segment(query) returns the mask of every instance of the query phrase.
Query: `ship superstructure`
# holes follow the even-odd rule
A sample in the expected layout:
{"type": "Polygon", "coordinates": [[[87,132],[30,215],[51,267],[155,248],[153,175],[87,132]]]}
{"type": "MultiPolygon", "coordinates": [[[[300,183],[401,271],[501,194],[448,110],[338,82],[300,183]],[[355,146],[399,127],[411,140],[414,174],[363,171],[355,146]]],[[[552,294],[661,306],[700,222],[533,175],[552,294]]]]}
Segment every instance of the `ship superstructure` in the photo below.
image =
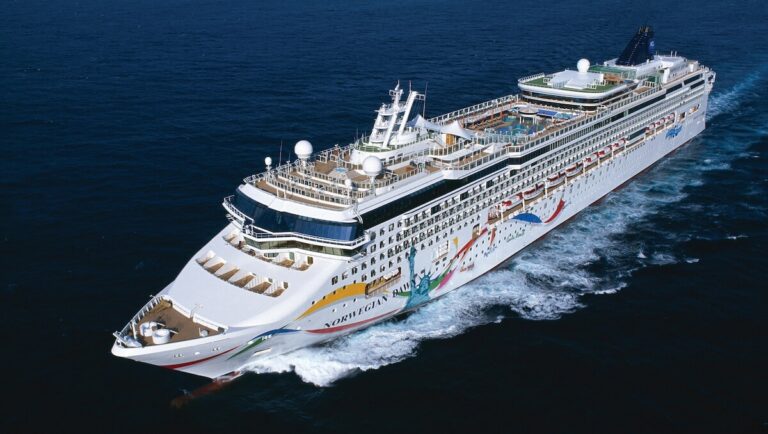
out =
{"type": "Polygon", "coordinates": [[[194,255],[173,282],[155,296],[115,336],[114,355],[214,378],[239,370],[253,361],[331,339],[415,308],[457,288],[487,272],[704,130],[707,100],[716,76],[710,69],[674,53],[656,55],[651,28],[642,27],[619,57],[593,66],[585,58],[578,61],[576,69],[518,79],[520,92],[428,119],[414,109],[426,99],[421,92],[396,86],[390,93],[391,102],[378,108],[371,132],[348,146],[336,146],[317,152],[307,140],[298,141],[294,149],[297,160],[286,163],[265,159],[266,171],[246,178],[233,194],[222,201],[230,223],[194,255]]]}

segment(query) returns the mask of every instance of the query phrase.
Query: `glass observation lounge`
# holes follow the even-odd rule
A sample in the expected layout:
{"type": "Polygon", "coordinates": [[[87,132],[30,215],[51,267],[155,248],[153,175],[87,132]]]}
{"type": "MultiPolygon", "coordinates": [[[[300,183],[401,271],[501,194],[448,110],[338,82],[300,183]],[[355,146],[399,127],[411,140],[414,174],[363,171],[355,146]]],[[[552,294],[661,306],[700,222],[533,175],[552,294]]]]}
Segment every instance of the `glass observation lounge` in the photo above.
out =
{"type": "Polygon", "coordinates": [[[273,234],[280,234],[293,233],[306,236],[345,242],[353,241],[363,235],[363,229],[359,223],[343,223],[316,219],[309,217],[274,210],[253,200],[238,189],[234,196],[232,205],[241,213],[250,219],[254,227],[273,234]]]}

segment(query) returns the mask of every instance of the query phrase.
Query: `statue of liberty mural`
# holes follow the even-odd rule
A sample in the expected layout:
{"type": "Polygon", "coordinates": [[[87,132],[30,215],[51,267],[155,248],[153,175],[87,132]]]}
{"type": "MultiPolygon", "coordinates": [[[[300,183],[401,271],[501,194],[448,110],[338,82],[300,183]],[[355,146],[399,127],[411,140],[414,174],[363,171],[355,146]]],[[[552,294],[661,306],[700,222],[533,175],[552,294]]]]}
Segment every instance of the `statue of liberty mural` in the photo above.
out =
{"type": "Polygon", "coordinates": [[[410,295],[406,304],[405,309],[409,309],[430,300],[429,293],[432,281],[431,275],[428,273],[421,277],[417,285],[416,280],[415,259],[416,251],[415,246],[411,246],[408,259],[410,271],[409,279],[410,285],[410,295]]]}

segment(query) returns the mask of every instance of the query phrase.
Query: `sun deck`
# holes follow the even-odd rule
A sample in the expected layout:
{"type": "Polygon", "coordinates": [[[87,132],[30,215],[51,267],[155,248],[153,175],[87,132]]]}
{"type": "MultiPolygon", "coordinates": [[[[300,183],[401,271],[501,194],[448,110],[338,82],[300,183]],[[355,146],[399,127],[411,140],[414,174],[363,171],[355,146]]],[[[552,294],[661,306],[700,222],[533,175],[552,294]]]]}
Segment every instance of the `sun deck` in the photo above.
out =
{"type": "MultiPolygon", "coordinates": [[[[598,83],[589,85],[584,87],[569,89],[567,86],[562,88],[566,90],[572,90],[580,92],[601,94],[609,91],[615,88],[618,83],[611,83],[605,82],[603,83],[598,83]]],[[[529,81],[524,82],[524,84],[532,86],[550,89],[554,89],[561,88],[552,82],[553,75],[546,75],[529,81]]]]}
{"type": "MultiPolygon", "coordinates": [[[[149,310],[141,319],[136,330],[141,331],[143,325],[151,330],[166,329],[170,330],[170,343],[184,341],[198,338],[204,336],[212,336],[218,334],[218,330],[197,323],[174,308],[170,301],[161,299],[158,303],[149,310]]],[[[140,333],[137,333],[137,339],[145,346],[158,345],[154,340],[152,335],[144,336],[140,333]]]]}

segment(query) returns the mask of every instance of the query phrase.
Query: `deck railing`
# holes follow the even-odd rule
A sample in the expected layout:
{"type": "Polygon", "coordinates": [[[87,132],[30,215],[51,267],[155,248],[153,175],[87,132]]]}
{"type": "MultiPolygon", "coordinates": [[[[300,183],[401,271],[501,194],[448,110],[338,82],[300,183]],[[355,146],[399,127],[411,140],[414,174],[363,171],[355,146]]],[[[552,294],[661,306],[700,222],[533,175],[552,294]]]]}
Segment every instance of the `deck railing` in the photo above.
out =
{"type": "Polygon", "coordinates": [[[243,221],[244,223],[250,220],[252,223],[253,219],[246,215],[239,210],[234,206],[232,202],[234,195],[231,195],[224,198],[222,204],[225,210],[237,218],[243,221]]]}
{"type": "MultiPolygon", "coordinates": [[[[143,317],[162,301],[164,300],[163,296],[154,296],[137,312],[118,334],[122,337],[131,336],[135,338],[138,331],[136,328],[138,328],[139,323],[143,317]]],[[[123,343],[119,338],[117,342],[123,343]]]]}
{"type": "Polygon", "coordinates": [[[440,124],[443,124],[455,119],[462,118],[474,113],[479,112],[498,105],[519,101],[519,95],[509,95],[464,108],[436,117],[430,118],[429,121],[440,124]]]}
{"type": "Polygon", "coordinates": [[[316,244],[330,245],[348,249],[357,247],[370,240],[370,236],[367,231],[361,236],[353,240],[340,240],[316,236],[294,232],[267,232],[253,225],[247,225],[243,227],[243,233],[247,236],[260,241],[276,241],[293,239],[305,241],[316,244]]]}

